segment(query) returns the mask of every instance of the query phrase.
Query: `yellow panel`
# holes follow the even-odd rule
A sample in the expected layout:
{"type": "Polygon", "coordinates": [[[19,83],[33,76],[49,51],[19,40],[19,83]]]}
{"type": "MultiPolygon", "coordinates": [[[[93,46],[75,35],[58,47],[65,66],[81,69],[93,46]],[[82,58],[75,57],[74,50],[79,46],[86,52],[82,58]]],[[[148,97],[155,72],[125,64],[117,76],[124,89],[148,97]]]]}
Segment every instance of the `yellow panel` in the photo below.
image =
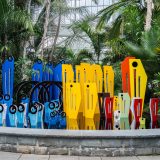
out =
{"type": "Polygon", "coordinates": [[[85,112],[84,107],[84,83],[92,82],[91,81],[91,77],[92,79],[91,74],[92,76],[91,71],[91,65],[87,63],[81,63],[80,67],[78,64],[76,67],[76,82],[79,82],[81,86],[81,102],[79,114],[80,116],[79,115],[80,120],[79,118],[80,123],[78,124],[80,124],[80,128],[83,129],[84,129],[84,110],[85,112]]]}
{"type": "Polygon", "coordinates": [[[89,118],[93,119],[94,117],[97,105],[98,99],[96,84],[97,83],[84,83],[84,109],[85,107],[84,116],[85,118],[89,118]]]}
{"type": "Polygon", "coordinates": [[[83,85],[84,81],[83,83],[82,78],[81,66],[80,65],[76,65],[76,82],[79,83],[80,83],[81,91],[81,99],[80,112],[83,112],[83,106],[82,108],[83,104],[82,106],[84,100],[83,99],[84,95],[83,97],[83,85]]]}
{"type": "Polygon", "coordinates": [[[146,121],[146,119],[144,118],[140,118],[140,125],[139,129],[146,129],[145,125],[146,121]]]}
{"type": "Polygon", "coordinates": [[[81,91],[81,101],[80,106],[78,120],[79,118],[78,123],[79,121],[79,127],[80,129],[84,129],[84,125],[83,110],[84,110],[83,107],[84,109],[83,104],[84,99],[83,92],[83,83],[82,78],[81,74],[82,76],[81,67],[80,65],[76,65],[76,82],[79,83],[80,83],[81,91]]]}
{"type": "Polygon", "coordinates": [[[81,66],[80,65],[76,65],[76,82],[79,83],[80,83],[80,79],[81,71],[81,66]]]}
{"type": "Polygon", "coordinates": [[[98,93],[102,93],[103,78],[103,73],[100,65],[93,64],[91,67],[92,69],[92,76],[91,74],[92,78],[92,82],[95,82],[96,84],[98,93]]]}
{"type": "Polygon", "coordinates": [[[94,120],[95,119],[87,118],[85,120],[85,125],[84,129],[87,130],[96,130],[96,126],[94,120]]]}
{"type": "Polygon", "coordinates": [[[139,59],[130,59],[129,61],[130,77],[131,96],[131,100],[134,97],[138,97],[142,98],[143,102],[142,103],[142,114],[143,112],[143,105],[145,96],[147,81],[147,76],[142,64],[141,60],[139,59]]]}
{"type": "Polygon", "coordinates": [[[80,107],[81,98],[81,94],[80,85],[79,83],[66,83],[66,98],[67,96],[66,103],[68,113],[67,111],[66,116],[70,118],[71,119],[77,119],[80,107]]]}
{"type": "Polygon", "coordinates": [[[112,66],[105,66],[103,67],[104,77],[104,90],[106,93],[110,93],[110,96],[113,97],[114,95],[114,72],[112,66]]]}
{"type": "Polygon", "coordinates": [[[119,100],[118,96],[114,96],[113,107],[113,111],[120,110],[119,104],[119,100]]]}
{"type": "Polygon", "coordinates": [[[66,98],[67,100],[66,93],[66,83],[68,82],[69,83],[74,82],[74,74],[73,70],[72,65],[66,64],[62,64],[62,78],[63,92],[63,105],[64,113],[65,111],[67,115],[66,104],[66,98]]]}
{"type": "Polygon", "coordinates": [[[92,82],[92,76],[91,65],[87,63],[81,63],[80,67],[81,65],[81,74],[80,81],[81,83],[85,83],[92,82]]]}
{"type": "MultiPolygon", "coordinates": [[[[96,84],[98,93],[96,94],[101,93],[102,93],[103,78],[103,74],[101,66],[96,64],[92,64],[94,65],[91,65],[92,71],[92,82],[95,82],[96,84]]],[[[100,119],[100,115],[99,104],[97,101],[97,105],[95,113],[100,119]]]]}
{"type": "Polygon", "coordinates": [[[67,124],[67,129],[72,130],[79,130],[78,119],[69,119],[68,117],[67,121],[68,125],[67,124]]]}
{"type": "Polygon", "coordinates": [[[96,130],[99,130],[100,128],[100,114],[95,114],[94,117],[94,121],[96,130]]]}

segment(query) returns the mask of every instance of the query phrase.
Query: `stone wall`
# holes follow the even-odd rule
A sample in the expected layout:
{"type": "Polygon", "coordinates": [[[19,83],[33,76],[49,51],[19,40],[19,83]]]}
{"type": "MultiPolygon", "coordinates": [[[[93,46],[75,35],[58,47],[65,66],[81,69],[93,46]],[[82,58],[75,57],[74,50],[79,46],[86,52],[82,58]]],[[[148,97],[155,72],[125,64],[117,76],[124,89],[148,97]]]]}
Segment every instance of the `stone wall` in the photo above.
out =
{"type": "Polygon", "coordinates": [[[78,131],[56,130],[30,129],[6,128],[0,128],[0,150],[5,151],[25,153],[40,154],[60,155],[93,156],[124,156],[160,154],[160,129],[150,130],[136,130],[114,131],[78,131]]]}

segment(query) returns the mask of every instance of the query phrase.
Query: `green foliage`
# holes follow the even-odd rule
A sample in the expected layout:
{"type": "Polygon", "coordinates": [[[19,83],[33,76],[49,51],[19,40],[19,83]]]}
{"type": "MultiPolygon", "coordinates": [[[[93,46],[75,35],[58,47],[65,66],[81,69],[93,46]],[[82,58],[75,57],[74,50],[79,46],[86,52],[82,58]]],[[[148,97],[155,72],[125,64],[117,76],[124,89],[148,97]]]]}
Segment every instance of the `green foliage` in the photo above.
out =
{"type": "Polygon", "coordinates": [[[159,71],[156,75],[155,73],[155,78],[152,82],[154,91],[154,93],[156,96],[160,96],[160,88],[159,90],[160,86],[160,73],[159,71]]]}
{"type": "Polygon", "coordinates": [[[141,38],[140,43],[139,45],[134,44],[130,42],[126,42],[126,45],[131,54],[136,56],[137,58],[146,59],[144,60],[149,59],[153,59],[157,58],[158,54],[160,54],[160,30],[158,29],[152,29],[148,32],[145,32],[143,33],[141,38]]]}
{"type": "Polygon", "coordinates": [[[96,30],[94,26],[91,21],[94,18],[91,16],[87,16],[83,19],[75,22],[70,26],[69,25],[69,29],[72,29],[73,33],[73,35],[69,36],[66,40],[66,45],[69,45],[70,43],[74,44],[72,43],[76,42],[80,40],[83,41],[87,40],[90,46],[91,44],[91,49],[87,51],[87,55],[85,51],[85,54],[83,52],[83,57],[84,55],[88,58],[89,57],[90,57],[89,59],[93,61],[95,63],[99,63],[101,62],[104,51],[103,51],[106,47],[105,43],[106,41],[107,35],[105,31],[101,32],[96,30]]]}
{"type": "Polygon", "coordinates": [[[12,2],[7,0],[1,0],[0,3],[0,45],[1,47],[8,46],[9,49],[17,59],[21,51],[20,47],[20,43],[24,38],[28,37],[29,34],[33,34],[33,28],[32,23],[30,17],[27,13],[27,12],[16,6],[15,3],[12,2]]]}
{"type": "Polygon", "coordinates": [[[115,74],[114,85],[114,91],[115,93],[113,94],[117,95],[119,95],[117,94],[122,92],[122,84],[121,73],[120,62],[113,64],[114,74],[115,74]]]}
{"type": "Polygon", "coordinates": [[[53,55],[53,64],[56,65],[58,61],[59,62],[63,60],[68,63],[72,64],[73,66],[78,65],[82,62],[87,62],[92,61],[92,55],[89,54],[88,50],[84,50],[86,49],[80,51],[79,53],[75,53],[73,50],[66,47],[60,47],[56,48],[56,49],[53,55]]]}

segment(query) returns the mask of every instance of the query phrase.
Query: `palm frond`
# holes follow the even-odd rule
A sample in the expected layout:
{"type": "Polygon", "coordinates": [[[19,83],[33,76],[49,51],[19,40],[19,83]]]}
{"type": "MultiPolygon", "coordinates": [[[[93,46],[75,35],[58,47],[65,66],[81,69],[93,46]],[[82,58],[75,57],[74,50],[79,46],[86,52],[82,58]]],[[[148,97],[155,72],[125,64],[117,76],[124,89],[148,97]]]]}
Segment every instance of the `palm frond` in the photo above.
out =
{"type": "Polygon", "coordinates": [[[102,29],[104,27],[105,23],[107,23],[110,19],[115,13],[119,12],[120,15],[121,11],[120,9],[122,8],[126,8],[125,7],[133,4],[137,1],[135,0],[127,0],[125,1],[121,1],[113,4],[109,6],[98,12],[97,17],[99,17],[99,20],[97,25],[97,29],[102,29]]]}
{"type": "Polygon", "coordinates": [[[118,37],[120,34],[121,27],[122,21],[122,17],[120,14],[116,19],[115,21],[112,25],[112,27],[109,32],[109,37],[108,35],[109,40],[111,40],[118,37]]]}
{"type": "Polygon", "coordinates": [[[147,59],[155,58],[153,59],[155,59],[160,52],[159,50],[160,46],[160,31],[158,30],[152,29],[152,30],[148,32],[144,32],[144,33],[141,38],[141,44],[139,45],[134,44],[130,42],[126,42],[126,46],[131,53],[131,54],[135,55],[140,58],[147,59]]]}

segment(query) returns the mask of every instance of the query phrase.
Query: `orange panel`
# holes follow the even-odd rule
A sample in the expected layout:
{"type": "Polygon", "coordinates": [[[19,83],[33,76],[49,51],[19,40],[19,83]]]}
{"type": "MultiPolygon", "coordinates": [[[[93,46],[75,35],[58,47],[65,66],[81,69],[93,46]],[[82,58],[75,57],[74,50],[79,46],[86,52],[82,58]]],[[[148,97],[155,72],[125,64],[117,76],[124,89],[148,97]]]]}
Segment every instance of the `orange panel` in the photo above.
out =
{"type": "Polygon", "coordinates": [[[135,59],[135,57],[128,57],[126,58],[125,58],[123,62],[121,64],[122,80],[122,87],[123,93],[128,93],[131,97],[130,84],[130,78],[129,74],[130,76],[129,61],[131,59],[135,59]]]}

